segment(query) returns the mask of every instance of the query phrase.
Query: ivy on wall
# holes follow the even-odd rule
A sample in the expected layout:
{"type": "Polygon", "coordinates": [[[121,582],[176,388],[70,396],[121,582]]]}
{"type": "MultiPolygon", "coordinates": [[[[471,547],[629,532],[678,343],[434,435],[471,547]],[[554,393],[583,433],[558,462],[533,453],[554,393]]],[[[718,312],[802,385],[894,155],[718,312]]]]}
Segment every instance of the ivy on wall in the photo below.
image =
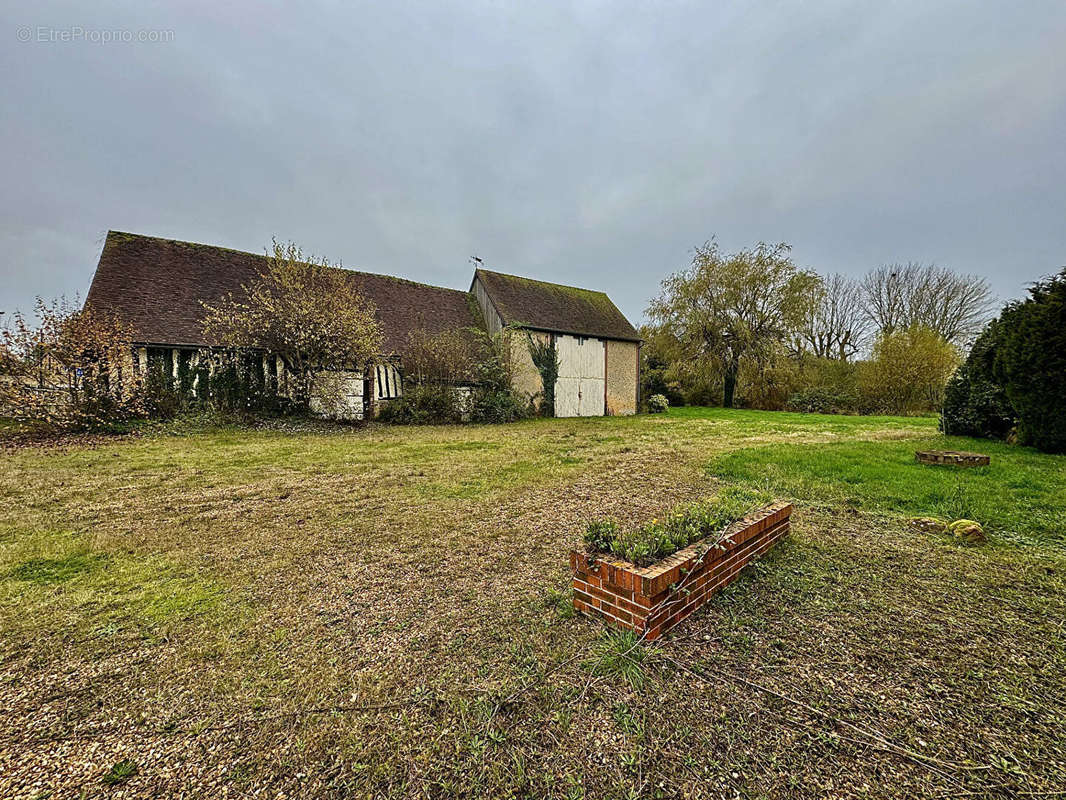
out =
{"type": "Polygon", "coordinates": [[[556,342],[554,336],[550,336],[545,340],[535,339],[528,330],[526,333],[530,355],[534,365],[537,369],[541,376],[543,387],[540,411],[542,416],[555,417],[555,387],[559,372],[560,365],[556,342]]]}

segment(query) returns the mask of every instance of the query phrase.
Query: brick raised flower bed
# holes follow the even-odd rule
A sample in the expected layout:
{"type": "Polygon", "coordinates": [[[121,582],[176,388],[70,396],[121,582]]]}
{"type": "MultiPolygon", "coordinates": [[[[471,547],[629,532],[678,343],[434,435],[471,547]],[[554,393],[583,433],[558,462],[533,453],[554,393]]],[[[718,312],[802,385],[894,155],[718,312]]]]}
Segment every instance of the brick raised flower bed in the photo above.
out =
{"type": "Polygon", "coordinates": [[[714,592],[734,580],[743,567],[767,550],[790,530],[791,503],[779,502],[754,512],[730,526],[722,536],[706,537],[648,567],[640,567],[611,557],[574,550],[570,556],[573,573],[573,605],[578,612],[642,634],[649,640],[656,639],[704,604],[714,592]]]}
{"type": "Polygon", "coordinates": [[[917,461],[924,464],[961,466],[965,467],[974,466],[988,466],[990,462],[990,457],[984,454],[962,451],[916,451],[915,456],[917,461]]]}

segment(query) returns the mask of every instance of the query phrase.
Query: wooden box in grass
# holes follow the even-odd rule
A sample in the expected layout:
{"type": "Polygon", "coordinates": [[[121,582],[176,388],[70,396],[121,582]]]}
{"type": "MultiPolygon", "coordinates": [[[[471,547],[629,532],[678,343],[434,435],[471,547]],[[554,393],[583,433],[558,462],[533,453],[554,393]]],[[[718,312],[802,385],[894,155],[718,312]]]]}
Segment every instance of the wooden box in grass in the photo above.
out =
{"type": "Polygon", "coordinates": [[[745,566],[767,550],[789,531],[792,503],[779,502],[755,511],[728,527],[723,535],[706,537],[647,567],[641,567],[609,556],[581,551],[572,551],[570,557],[573,574],[573,605],[578,612],[636,632],[653,641],[706,603],[713,593],[733,581],[745,566]]]}

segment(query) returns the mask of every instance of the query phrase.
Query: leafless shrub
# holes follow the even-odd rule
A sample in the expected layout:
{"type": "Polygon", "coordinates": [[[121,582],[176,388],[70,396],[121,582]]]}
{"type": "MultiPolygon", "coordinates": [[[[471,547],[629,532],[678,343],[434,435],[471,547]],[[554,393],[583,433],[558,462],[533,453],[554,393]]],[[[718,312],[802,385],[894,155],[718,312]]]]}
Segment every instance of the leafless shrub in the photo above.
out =
{"type": "Polygon", "coordinates": [[[472,331],[458,330],[448,330],[431,334],[420,328],[409,335],[404,361],[405,378],[419,384],[430,383],[442,383],[449,384],[470,383],[482,348],[472,331]]]}
{"type": "Polygon", "coordinates": [[[130,328],[114,317],[88,309],[77,310],[62,300],[47,304],[38,298],[36,306],[36,325],[17,312],[9,325],[0,331],[0,408],[5,414],[33,429],[47,432],[96,429],[146,413],[143,379],[133,364],[130,328]]]}

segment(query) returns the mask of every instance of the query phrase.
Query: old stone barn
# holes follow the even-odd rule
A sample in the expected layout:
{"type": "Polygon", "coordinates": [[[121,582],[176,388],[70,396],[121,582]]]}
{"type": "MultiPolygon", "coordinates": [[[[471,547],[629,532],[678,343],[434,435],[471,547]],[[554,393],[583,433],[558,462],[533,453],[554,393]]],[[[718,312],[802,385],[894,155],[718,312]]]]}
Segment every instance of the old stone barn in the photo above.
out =
{"type": "MultiPolygon", "coordinates": [[[[431,335],[482,326],[494,334],[507,325],[523,329],[539,341],[554,341],[560,359],[555,388],[555,408],[557,416],[633,415],[638,407],[639,334],[605,293],[477,269],[468,291],[432,286],[382,274],[342,270],[375,305],[384,340],[383,351],[368,372],[344,373],[343,416],[355,418],[373,417],[382,404],[403,394],[405,352],[415,332],[431,335]]],[[[232,292],[236,297],[267,266],[264,256],[212,246],[113,231],[107,235],[85,305],[117,316],[133,328],[139,368],[147,369],[150,362],[175,371],[203,349],[218,346],[204,338],[202,302],[213,303],[232,292]]],[[[523,337],[514,337],[515,388],[530,397],[539,396],[544,386],[523,337]]],[[[284,373],[285,366],[281,358],[263,353],[263,371],[275,377],[284,373]]]]}

